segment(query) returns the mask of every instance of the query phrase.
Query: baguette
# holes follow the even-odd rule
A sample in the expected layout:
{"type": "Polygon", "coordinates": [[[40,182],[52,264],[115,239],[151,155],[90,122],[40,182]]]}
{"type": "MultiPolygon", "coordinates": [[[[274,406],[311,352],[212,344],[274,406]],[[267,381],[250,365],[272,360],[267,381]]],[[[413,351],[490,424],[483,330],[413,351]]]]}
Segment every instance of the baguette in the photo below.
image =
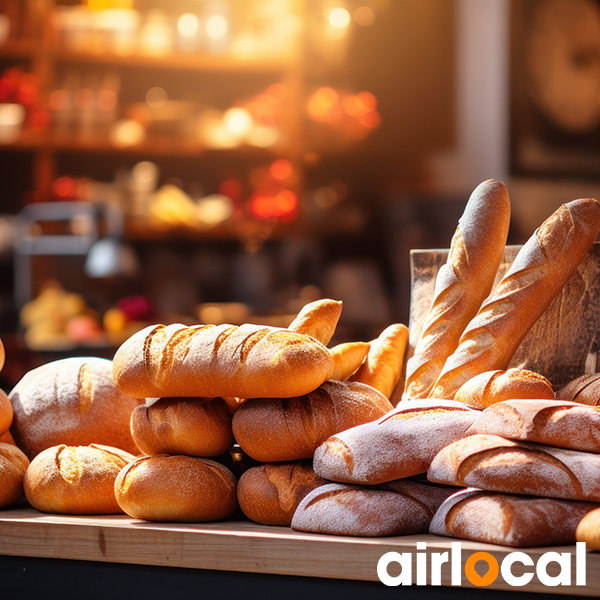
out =
{"type": "Polygon", "coordinates": [[[402,402],[394,409],[376,421],[357,426],[332,436],[316,449],[314,456],[314,468],[317,475],[334,482],[368,485],[379,484],[427,472],[429,465],[439,450],[450,443],[464,436],[479,413],[463,404],[451,401],[416,400],[409,402],[402,402]]]}
{"type": "Polygon", "coordinates": [[[330,380],[309,394],[294,398],[258,398],[246,400],[234,414],[232,424],[234,438],[245,453],[259,462],[280,462],[312,458],[316,448],[330,436],[351,427],[378,419],[392,409],[391,404],[381,393],[367,385],[355,382],[341,382],[330,380]]]}
{"type": "Polygon", "coordinates": [[[335,346],[331,348],[331,352],[335,365],[335,369],[330,378],[338,381],[346,381],[363,363],[369,352],[370,344],[363,342],[347,342],[335,346]]]}
{"type": "Polygon", "coordinates": [[[445,499],[455,492],[455,488],[438,487],[407,480],[400,480],[374,487],[362,487],[343,484],[331,483],[319,487],[310,492],[300,503],[293,516],[291,528],[301,531],[325,534],[373,537],[427,533],[432,518],[435,512],[445,499]]]}
{"type": "Polygon", "coordinates": [[[594,373],[581,376],[572,381],[562,388],[556,394],[556,399],[563,401],[570,401],[591,406],[598,406],[600,403],[600,373],[594,373]]]}
{"type": "Polygon", "coordinates": [[[468,380],[483,372],[500,369],[506,369],[515,351],[529,330],[544,311],[576,268],[591,246],[600,230],[600,205],[596,200],[588,198],[576,200],[562,206],[540,226],[519,252],[510,268],[463,333],[458,348],[447,360],[435,384],[432,395],[438,398],[453,398],[457,390],[468,380]]]}
{"type": "Polygon", "coordinates": [[[25,454],[15,446],[11,444],[0,442],[0,508],[11,505],[19,500],[24,495],[23,484],[23,479],[29,465],[29,461],[25,454]]]}
{"type": "Polygon", "coordinates": [[[600,453],[600,412],[595,408],[572,402],[562,402],[554,400],[533,400],[519,399],[502,402],[489,407],[478,416],[468,433],[496,435],[515,440],[535,442],[585,452],[600,453]]]}
{"type": "Polygon", "coordinates": [[[242,398],[265,397],[293,397],[309,393],[331,377],[335,365],[330,352],[323,344],[308,336],[278,328],[246,324],[241,326],[225,325],[204,325],[188,327],[180,324],[150,326],[135,334],[119,347],[113,359],[113,373],[115,384],[124,392],[137,398],[154,397],[233,397],[242,398]]]}
{"type": "Polygon", "coordinates": [[[445,501],[433,517],[429,531],[433,534],[513,547],[533,547],[574,544],[577,526],[587,513],[599,507],[597,503],[519,496],[468,489],[459,491],[445,501]]]}
{"type": "Polygon", "coordinates": [[[533,443],[508,440],[499,436],[478,434],[451,443],[440,451],[430,465],[427,476],[430,481],[441,484],[474,487],[489,491],[556,498],[600,502],[600,455],[564,449],[533,443]]]}
{"type": "Polygon", "coordinates": [[[307,304],[303,307],[287,329],[293,332],[311,336],[325,345],[328,345],[334,333],[342,311],[342,302],[329,299],[322,299],[307,304]]]}
{"type": "Polygon", "coordinates": [[[498,180],[487,180],[480,184],[471,194],[452,240],[447,262],[438,272],[432,304],[415,347],[414,353],[407,363],[404,399],[425,398],[429,397],[446,360],[456,349],[461,335],[491,290],[503,255],[510,223],[510,201],[506,186],[498,180]]]}

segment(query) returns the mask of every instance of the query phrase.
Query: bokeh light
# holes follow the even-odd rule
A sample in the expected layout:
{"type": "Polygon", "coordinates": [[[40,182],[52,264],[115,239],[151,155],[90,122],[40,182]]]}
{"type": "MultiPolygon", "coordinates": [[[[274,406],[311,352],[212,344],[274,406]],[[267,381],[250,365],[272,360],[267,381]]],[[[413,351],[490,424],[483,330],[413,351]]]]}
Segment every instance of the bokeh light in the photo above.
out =
{"type": "Polygon", "coordinates": [[[346,8],[338,7],[331,10],[328,18],[329,22],[334,28],[338,29],[342,29],[348,26],[350,22],[351,18],[350,14],[346,8]]]}

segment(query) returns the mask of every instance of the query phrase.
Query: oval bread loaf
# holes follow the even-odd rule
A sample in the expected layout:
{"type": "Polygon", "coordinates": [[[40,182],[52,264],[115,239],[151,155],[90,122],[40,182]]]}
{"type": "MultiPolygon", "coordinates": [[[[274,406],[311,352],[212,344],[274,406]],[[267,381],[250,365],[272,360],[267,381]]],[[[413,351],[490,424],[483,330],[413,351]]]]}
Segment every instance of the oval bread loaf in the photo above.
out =
{"type": "Polygon", "coordinates": [[[328,349],[314,338],[284,329],[248,324],[239,326],[229,325],[203,325],[188,327],[179,324],[150,326],[135,334],[120,346],[113,359],[113,374],[116,385],[124,392],[138,398],[153,397],[293,397],[308,393],[330,378],[334,369],[334,361],[328,349]]]}
{"type": "Polygon", "coordinates": [[[115,493],[117,501],[122,510],[133,518],[163,522],[203,522],[220,520],[231,516],[237,507],[236,490],[236,479],[229,469],[213,460],[182,455],[158,455],[150,457],[142,457],[129,464],[120,472],[115,481],[115,493]]]}
{"type": "Polygon", "coordinates": [[[181,454],[204,457],[216,457],[228,451],[234,443],[231,425],[232,416],[227,404],[222,398],[162,398],[150,406],[142,405],[135,408],[131,416],[131,432],[134,441],[141,452],[148,455],[165,454],[181,454]]]}
{"type": "Polygon", "coordinates": [[[13,418],[13,410],[12,405],[10,400],[4,391],[0,389],[0,435],[1,435],[8,431],[11,425],[13,418]]]}
{"type": "Polygon", "coordinates": [[[600,373],[587,374],[577,378],[569,383],[558,391],[556,395],[556,400],[566,401],[570,401],[591,406],[598,406],[600,403],[600,373]]]}
{"type": "Polygon", "coordinates": [[[250,399],[243,403],[234,414],[232,425],[235,439],[244,452],[256,460],[262,462],[278,462],[305,459],[311,459],[316,448],[330,436],[356,425],[376,420],[393,408],[381,393],[369,386],[356,382],[342,382],[330,380],[307,395],[295,398],[260,398],[250,399]]]}
{"type": "Polygon", "coordinates": [[[87,357],[74,357],[51,362],[30,371],[22,378],[9,394],[14,413],[11,431],[16,443],[30,459],[46,448],[61,444],[72,445],[102,444],[124,450],[133,454],[138,452],[130,433],[130,419],[132,411],[141,401],[125,394],[116,388],[112,379],[112,364],[110,360],[87,357]]]}
{"type": "Polygon", "coordinates": [[[36,509],[44,512],[60,514],[117,514],[122,512],[116,500],[114,490],[114,482],[121,469],[136,457],[117,448],[91,444],[87,446],[71,446],[61,445],[49,448],[41,452],[31,461],[24,478],[24,489],[27,500],[36,509]]]}
{"type": "Polygon", "coordinates": [[[23,479],[26,471],[29,465],[29,461],[25,454],[14,445],[0,442],[0,508],[11,505],[19,500],[24,495],[23,486],[23,479]]]}

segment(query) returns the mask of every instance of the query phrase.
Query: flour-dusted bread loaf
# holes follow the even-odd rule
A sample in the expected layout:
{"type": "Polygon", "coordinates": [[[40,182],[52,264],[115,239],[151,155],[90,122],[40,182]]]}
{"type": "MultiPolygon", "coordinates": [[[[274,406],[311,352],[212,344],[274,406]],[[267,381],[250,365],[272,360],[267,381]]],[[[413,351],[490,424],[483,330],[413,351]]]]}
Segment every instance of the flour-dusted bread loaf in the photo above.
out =
{"type": "Polygon", "coordinates": [[[443,448],[436,456],[429,467],[427,478],[436,483],[477,488],[490,491],[568,499],[600,502],[600,454],[575,451],[539,444],[509,440],[499,436],[478,434],[456,441],[443,448]]]}
{"type": "Polygon", "coordinates": [[[11,425],[13,418],[13,410],[12,405],[10,400],[4,391],[0,389],[0,435],[1,435],[8,431],[11,425]]]}
{"type": "Polygon", "coordinates": [[[135,334],[120,346],[113,359],[113,374],[116,385],[124,392],[138,398],[153,397],[292,397],[309,393],[331,377],[334,369],[334,361],[328,348],[312,337],[283,329],[257,325],[202,325],[187,327],[180,324],[150,326],[135,334]]]}
{"type": "Polygon", "coordinates": [[[514,399],[544,399],[553,400],[555,396],[551,383],[542,375],[528,370],[513,368],[515,369],[488,371],[480,374],[465,382],[457,391],[454,399],[478,409],[484,409],[496,403],[514,399]]]}
{"type": "Polygon", "coordinates": [[[330,341],[334,333],[342,311],[342,302],[331,299],[321,299],[316,301],[306,304],[288,327],[288,330],[293,332],[311,336],[326,346],[330,341]]]}
{"type": "Polygon", "coordinates": [[[458,348],[461,335],[491,290],[503,255],[510,224],[510,203],[508,191],[502,181],[488,180],[480,184],[471,194],[452,240],[447,262],[439,271],[436,280],[433,301],[413,353],[407,364],[404,399],[429,398],[447,358],[458,348]]]}
{"type": "Polygon", "coordinates": [[[31,461],[23,481],[26,498],[33,507],[44,512],[60,514],[117,514],[122,512],[115,498],[114,483],[121,469],[136,458],[132,455],[119,449],[106,446],[92,444],[88,446],[72,446],[60,445],[46,449],[40,453],[31,461]]]}
{"type": "Polygon", "coordinates": [[[237,507],[236,492],[237,480],[228,468],[213,460],[182,455],[158,455],[139,458],[122,469],[115,480],[115,493],[118,504],[125,513],[134,518],[162,522],[206,522],[224,519],[232,515],[237,507]]]}
{"type": "Polygon", "coordinates": [[[165,454],[183,454],[208,458],[218,456],[230,450],[234,443],[231,425],[232,416],[227,404],[222,398],[162,398],[150,405],[141,405],[135,408],[131,416],[131,432],[134,441],[141,452],[148,455],[165,454]]]}
{"type": "Polygon", "coordinates": [[[335,482],[374,485],[425,473],[434,457],[443,447],[464,436],[479,413],[463,404],[452,401],[415,400],[408,402],[403,402],[378,420],[351,428],[332,436],[316,449],[314,456],[314,470],[321,477],[335,482]]]}
{"type": "Polygon", "coordinates": [[[301,531],[326,534],[373,537],[427,533],[432,518],[435,512],[445,499],[455,492],[455,488],[439,487],[407,480],[400,480],[373,487],[363,487],[345,484],[331,483],[317,488],[309,493],[301,502],[295,512],[292,521],[292,528],[301,531]]]}
{"type": "Polygon", "coordinates": [[[24,495],[23,486],[23,479],[26,471],[29,465],[29,461],[25,454],[15,446],[11,444],[0,442],[0,508],[11,505],[19,500],[24,495]]]}
{"type": "Polygon", "coordinates": [[[585,542],[587,550],[600,550],[600,508],[596,508],[585,515],[578,524],[576,531],[576,542],[585,542]]]}
{"type": "Polygon", "coordinates": [[[432,395],[439,398],[453,398],[457,390],[467,381],[483,372],[501,369],[506,369],[514,353],[527,333],[557,294],[591,247],[600,230],[600,204],[593,198],[575,200],[563,205],[540,226],[518,253],[512,265],[464,331],[457,349],[447,360],[435,384],[432,395]]]}
{"type": "Polygon", "coordinates": [[[585,452],[600,453],[600,413],[596,408],[572,402],[563,402],[555,400],[531,400],[523,399],[505,401],[489,407],[478,416],[468,433],[475,434],[487,434],[496,435],[516,440],[529,441],[585,452]]]}
{"type": "Polygon", "coordinates": [[[350,378],[363,363],[369,352],[370,348],[370,344],[365,342],[346,342],[334,346],[330,351],[333,358],[335,367],[330,379],[341,381],[345,381],[350,378]]]}
{"type": "Polygon", "coordinates": [[[96,443],[119,448],[134,454],[139,453],[130,434],[130,417],[133,410],[141,401],[122,392],[114,385],[112,377],[112,364],[110,360],[88,357],[74,357],[51,362],[28,372],[18,383],[9,394],[14,412],[11,432],[17,444],[30,459],[46,448],[61,444],[76,446],[96,443]]]}
{"type": "Polygon", "coordinates": [[[294,398],[258,398],[246,400],[234,414],[232,424],[234,437],[243,451],[256,460],[262,462],[278,462],[305,459],[311,459],[316,448],[329,437],[334,434],[357,425],[378,419],[393,408],[382,394],[370,386],[356,382],[342,382],[331,380],[324,383],[309,394],[294,398]]]}
{"type": "Polygon", "coordinates": [[[445,536],[513,547],[533,547],[574,544],[577,526],[587,513],[599,507],[597,503],[505,494],[468,489],[457,492],[443,503],[433,517],[430,527],[430,533],[445,536]]]}
{"type": "Polygon", "coordinates": [[[584,375],[575,379],[559,390],[556,394],[556,399],[563,401],[570,401],[591,406],[596,406],[600,405],[600,373],[584,375]]]}
{"type": "Polygon", "coordinates": [[[253,467],[244,472],[238,481],[237,494],[238,502],[241,510],[250,519],[263,525],[278,525],[289,526],[297,506],[308,493],[320,486],[329,483],[315,474],[310,460],[298,461],[267,464],[253,467]]]}

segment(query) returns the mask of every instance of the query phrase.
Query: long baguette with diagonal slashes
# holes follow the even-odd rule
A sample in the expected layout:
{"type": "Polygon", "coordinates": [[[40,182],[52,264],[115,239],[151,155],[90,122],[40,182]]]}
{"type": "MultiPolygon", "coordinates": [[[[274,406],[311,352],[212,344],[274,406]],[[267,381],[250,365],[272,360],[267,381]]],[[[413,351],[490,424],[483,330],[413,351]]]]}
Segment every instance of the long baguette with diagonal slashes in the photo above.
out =
{"type": "Polygon", "coordinates": [[[503,255],[510,223],[510,202],[506,186],[498,180],[488,180],[480,184],[472,193],[453,237],[447,261],[438,272],[433,300],[413,355],[407,362],[404,399],[428,398],[446,360],[457,348],[461,334],[474,316],[491,290],[503,255]]]}
{"type": "Polygon", "coordinates": [[[600,204],[593,198],[575,200],[563,205],[540,226],[519,252],[510,268],[463,333],[458,348],[447,360],[431,395],[438,398],[452,399],[462,384],[480,373],[498,369],[506,369],[515,351],[527,333],[557,294],[588,251],[600,230],[600,204]]]}
{"type": "Polygon", "coordinates": [[[121,345],[113,359],[113,377],[118,388],[136,398],[153,397],[294,397],[309,393],[331,377],[334,369],[334,360],[326,346],[309,336],[278,328],[248,324],[239,326],[229,325],[203,325],[187,327],[180,324],[150,326],[135,334],[121,345]]]}

